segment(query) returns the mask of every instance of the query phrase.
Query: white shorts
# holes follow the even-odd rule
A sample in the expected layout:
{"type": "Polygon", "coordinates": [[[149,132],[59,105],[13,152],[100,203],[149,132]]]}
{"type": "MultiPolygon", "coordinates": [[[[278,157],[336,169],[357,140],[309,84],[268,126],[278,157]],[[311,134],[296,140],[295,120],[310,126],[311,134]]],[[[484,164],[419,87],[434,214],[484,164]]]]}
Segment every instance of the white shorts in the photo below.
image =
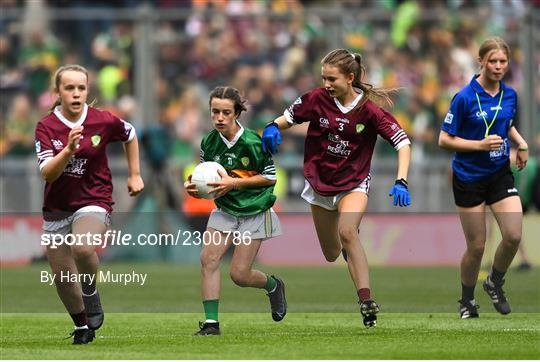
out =
{"type": "Polygon", "coordinates": [[[269,209],[264,212],[252,216],[242,217],[236,217],[225,212],[218,208],[217,208],[212,211],[208,221],[207,227],[209,227],[224,232],[231,232],[238,231],[243,235],[247,232],[252,240],[256,240],[260,239],[265,240],[282,234],[281,225],[278,217],[272,208],[269,209]]]}
{"type": "Polygon", "coordinates": [[[354,192],[362,192],[366,194],[369,194],[370,182],[371,177],[368,173],[368,176],[356,187],[351,190],[341,192],[336,195],[332,196],[323,196],[317,193],[312,187],[306,179],[305,182],[305,186],[302,192],[301,197],[310,204],[316,205],[330,211],[334,211],[337,210],[337,205],[342,198],[348,194],[354,192]]]}
{"type": "Polygon", "coordinates": [[[64,235],[64,236],[72,232],[72,225],[75,221],[84,216],[90,216],[95,217],[102,221],[107,228],[110,224],[110,213],[105,209],[99,206],[85,206],[74,213],[68,217],[60,220],[50,221],[44,221],[43,225],[43,229],[45,233],[52,233],[64,235]]]}

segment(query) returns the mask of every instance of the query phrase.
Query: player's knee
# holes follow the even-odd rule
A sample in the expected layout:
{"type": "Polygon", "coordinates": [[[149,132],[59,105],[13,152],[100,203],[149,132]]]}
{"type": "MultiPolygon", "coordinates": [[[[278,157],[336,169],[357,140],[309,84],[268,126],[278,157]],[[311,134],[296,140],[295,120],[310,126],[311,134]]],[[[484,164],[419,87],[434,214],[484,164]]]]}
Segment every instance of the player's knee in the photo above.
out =
{"type": "Polygon", "coordinates": [[[516,231],[512,232],[506,232],[503,238],[503,242],[505,242],[509,244],[514,247],[518,247],[522,237],[522,235],[520,231],[516,231]]]}
{"type": "Polygon", "coordinates": [[[72,247],[72,253],[73,257],[76,261],[79,260],[87,260],[93,257],[96,253],[94,248],[92,247],[88,247],[84,246],[86,247],[72,247]]]}
{"type": "Polygon", "coordinates": [[[347,244],[356,242],[358,239],[358,231],[356,227],[352,226],[342,226],[344,227],[339,227],[338,231],[340,239],[342,244],[347,244]]]}
{"type": "Polygon", "coordinates": [[[237,267],[232,267],[230,271],[230,277],[233,282],[237,285],[241,287],[244,287],[248,285],[249,281],[249,270],[245,268],[237,267]]]}
{"type": "Polygon", "coordinates": [[[484,253],[485,248],[484,243],[479,243],[469,246],[467,249],[468,253],[474,258],[479,258],[481,259],[484,253]]]}
{"type": "Polygon", "coordinates": [[[219,267],[220,259],[217,254],[209,252],[207,252],[203,250],[200,255],[200,259],[201,267],[204,269],[215,269],[219,267]]]}

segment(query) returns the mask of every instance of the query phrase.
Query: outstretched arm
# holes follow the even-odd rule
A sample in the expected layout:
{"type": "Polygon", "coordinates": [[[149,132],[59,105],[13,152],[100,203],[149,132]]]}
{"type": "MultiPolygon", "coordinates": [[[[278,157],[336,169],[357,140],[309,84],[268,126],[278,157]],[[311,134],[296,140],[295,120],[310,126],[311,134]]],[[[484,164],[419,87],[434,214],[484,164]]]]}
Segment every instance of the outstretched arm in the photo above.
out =
{"type": "Polygon", "coordinates": [[[285,116],[281,115],[273,121],[274,124],[275,122],[278,126],[280,130],[284,130],[289,128],[292,127],[292,124],[288,122],[287,121],[285,116]]]}
{"type": "Polygon", "coordinates": [[[274,121],[265,126],[262,136],[262,149],[264,153],[268,152],[275,155],[278,151],[278,147],[281,143],[281,134],[280,130],[288,129],[293,125],[286,121],[286,117],[282,115],[274,120],[274,121]]]}

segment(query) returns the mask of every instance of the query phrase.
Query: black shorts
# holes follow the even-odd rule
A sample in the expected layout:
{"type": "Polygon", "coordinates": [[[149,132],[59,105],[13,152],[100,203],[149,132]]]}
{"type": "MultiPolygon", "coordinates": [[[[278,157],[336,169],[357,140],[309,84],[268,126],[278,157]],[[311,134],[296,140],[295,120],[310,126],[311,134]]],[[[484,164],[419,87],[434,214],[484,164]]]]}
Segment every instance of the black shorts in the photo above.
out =
{"type": "Polygon", "coordinates": [[[455,174],[453,176],[453,189],[455,204],[460,207],[473,207],[479,205],[483,202],[490,205],[505,198],[519,194],[514,184],[514,177],[508,164],[494,174],[483,180],[474,182],[466,183],[458,180],[455,174]]]}

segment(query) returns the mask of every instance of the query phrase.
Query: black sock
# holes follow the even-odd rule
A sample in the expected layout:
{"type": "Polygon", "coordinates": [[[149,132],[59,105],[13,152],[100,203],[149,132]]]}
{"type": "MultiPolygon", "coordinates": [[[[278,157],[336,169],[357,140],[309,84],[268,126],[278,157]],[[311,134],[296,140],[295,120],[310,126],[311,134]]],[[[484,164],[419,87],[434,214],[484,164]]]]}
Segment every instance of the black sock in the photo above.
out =
{"type": "Polygon", "coordinates": [[[462,283],[462,301],[470,301],[474,299],[474,295],[475,285],[471,286],[472,287],[467,286],[462,283]]]}
{"type": "Polygon", "coordinates": [[[87,325],[87,321],[86,312],[83,310],[82,312],[74,314],[70,314],[71,317],[76,327],[82,327],[87,325]]]}
{"type": "Polygon", "coordinates": [[[492,269],[490,275],[490,279],[493,283],[498,284],[502,283],[505,273],[506,272],[501,272],[492,267],[492,269]]]}
{"type": "Polygon", "coordinates": [[[84,296],[89,296],[93,295],[96,291],[96,285],[95,280],[91,283],[86,282],[88,281],[81,281],[81,285],[82,291],[84,296]]]}

